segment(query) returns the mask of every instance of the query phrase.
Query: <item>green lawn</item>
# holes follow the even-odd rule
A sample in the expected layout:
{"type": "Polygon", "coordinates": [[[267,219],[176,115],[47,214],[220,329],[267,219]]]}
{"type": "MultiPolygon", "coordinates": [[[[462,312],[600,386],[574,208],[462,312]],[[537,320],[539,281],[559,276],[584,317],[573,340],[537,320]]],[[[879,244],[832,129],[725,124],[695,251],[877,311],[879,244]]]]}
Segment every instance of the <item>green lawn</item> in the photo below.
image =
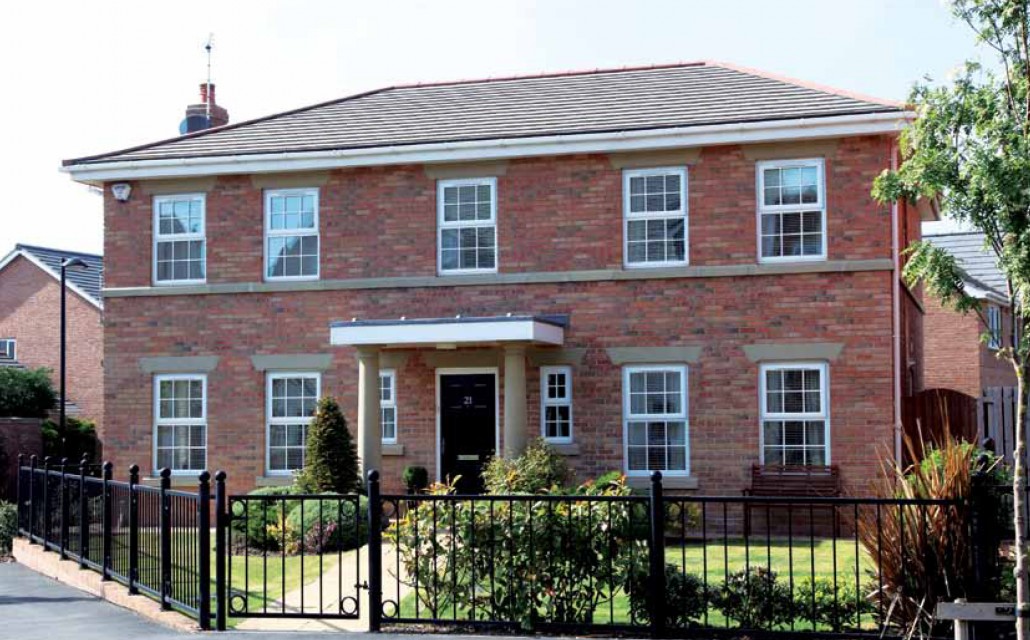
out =
{"type": "MultiPolygon", "coordinates": [[[[338,559],[337,554],[294,556],[283,556],[273,553],[266,558],[260,555],[232,556],[228,580],[230,594],[247,592],[247,610],[253,612],[266,610],[270,613],[282,612],[282,596],[298,589],[318,579],[321,573],[323,580],[335,582],[339,579],[336,569],[338,559]]],[[[229,604],[230,617],[229,624],[234,626],[241,618],[232,618],[232,610],[240,608],[238,600],[229,604]]],[[[317,598],[314,602],[305,602],[305,611],[317,611],[318,605],[317,598]]],[[[353,576],[343,576],[344,586],[349,585],[353,576]]]]}
{"type": "MultiPolygon", "coordinates": [[[[782,539],[771,539],[768,546],[764,537],[760,540],[753,538],[746,544],[742,539],[710,540],[706,545],[699,542],[666,548],[666,561],[681,570],[702,578],[707,573],[708,587],[713,592],[720,587],[726,576],[749,566],[767,568],[777,573],[779,581],[786,584],[812,578],[832,580],[835,573],[840,584],[848,582],[853,588],[857,563],[859,583],[863,585],[868,581],[874,565],[861,546],[856,550],[853,539],[818,539],[812,542],[795,539],[792,546],[782,539]]],[[[629,601],[619,588],[613,598],[607,599],[595,609],[594,620],[596,624],[630,624],[629,601]]],[[[409,593],[401,600],[400,617],[429,619],[432,615],[423,603],[418,603],[417,613],[415,593],[409,593]]],[[[723,627],[732,625],[719,610],[709,609],[706,624],[716,627],[723,627]]],[[[470,611],[449,608],[439,613],[441,618],[468,618],[470,611]]],[[[811,624],[799,620],[794,627],[798,630],[811,629],[811,624]]],[[[873,619],[863,619],[863,627],[874,627],[873,619]]],[[[646,557],[641,557],[640,562],[647,562],[646,557]]],[[[805,605],[797,603],[799,608],[805,605]]]]}

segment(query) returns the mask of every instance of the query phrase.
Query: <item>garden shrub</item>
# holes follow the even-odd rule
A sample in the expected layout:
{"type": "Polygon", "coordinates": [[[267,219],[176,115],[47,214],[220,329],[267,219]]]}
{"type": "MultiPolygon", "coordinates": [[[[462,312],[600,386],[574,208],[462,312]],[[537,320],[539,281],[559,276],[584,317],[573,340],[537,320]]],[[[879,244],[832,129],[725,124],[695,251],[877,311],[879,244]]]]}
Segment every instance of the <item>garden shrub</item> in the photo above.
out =
{"type": "Polygon", "coordinates": [[[294,532],[306,552],[315,553],[322,553],[349,550],[361,546],[367,533],[368,507],[367,497],[360,496],[357,511],[352,500],[340,500],[334,499],[297,501],[289,512],[286,521],[289,533],[294,532]]]}
{"type": "MultiPolygon", "coordinates": [[[[280,526],[297,503],[295,500],[276,500],[272,501],[256,500],[242,500],[231,505],[234,510],[233,517],[234,544],[239,548],[254,551],[280,551],[283,531],[280,526]],[[244,509],[245,513],[238,510],[244,509]]],[[[288,496],[298,493],[297,486],[284,486],[280,487],[266,487],[254,490],[247,495],[255,496],[288,496]]]]}
{"type": "Polygon", "coordinates": [[[566,459],[540,438],[535,438],[528,443],[527,448],[523,454],[511,460],[500,457],[493,457],[484,468],[482,475],[487,492],[493,494],[537,494],[564,487],[568,484],[571,475],[566,459]]]}
{"type": "Polygon", "coordinates": [[[735,622],[742,628],[769,630],[790,622],[791,616],[791,592],[789,586],[780,583],[776,572],[763,567],[750,567],[730,574],[714,597],[714,604],[731,620],[735,622]]]}
{"type": "Polygon", "coordinates": [[[92,462],[100,461],[101,457],[101,446],[97,435],[95,423],[89,420],[70,417],[66,417],[66,428],[62,430],[59,423],[49,420],[45,421],[42,426],[42,435],[44,455],[48,455],[58,459],[65,456],[71,463],[76,464],[85,456],[92,462]]]}
{"type": "Polygon", "coordinates": [[[4,556],[10,554],[12,549],[13,539],[17,532],[18,522],[16,504],[8,502],[0,502],[0,556],[4,556]]]}
{"type": "MultiPolygon", "coordinates": [[[[665,568],[665,623],[668,628],[686,628],[697,622],[703,615],[708,605],[703,582],[697,576],[680,571],[675,565],[667,564],[665,568]]],[[[649,565],[645,563],[626,568],[626,582],[624,588],[629,599],[629,607],[631,619],[635,624],[650,624],[650,609],[653,596],[649,589],[649,565]]]]}
{"type": "MultiPolygon", "coordinates": [[[[521,500],[496,502],[461,500],[436,509],[432,502],[412,501],[402,518],[386,530],[385,539],[399,547],[403,572],[419,603],[436,617],[454,609],[518,624],[528,630],[540,619],[558,623],[590,623],[595,610],[620,592],[625,582],[621,568],[630,565],[631,554],[640,565],[648,563],[645,543],[624,536],[632,507],[626,502],[572,501],[521,500]],[[492,590],[472,588],[471,577],[491,576],[492,590]]],[[[590,483],[575,489],[579,496],[627,496],[631,493],[623,480],[602,485],[590,483]]],[[[433,496],[454,493],[454,485],[435,484],[427,492],[433,496]]],[[[529,486],[516,470],[510,484],[525,490],[529,486]]],[[[543,495],[562,495],[568,492],[553,482],[551,491],[536,490],[543,495]]],[[[506,468],[518,470],[533,466],[516,460],[506,468]]],[[[538,463],[540,451],[526,452],[538,463]]]]}
{"type": "Polygon", "coordinates": [[[47,369],[22,369],[14,367],[0,367],[0,417],[44,418],[56,404],[56,394],[47,369]]]}
{"type": "Polygon", "coordinates": [[[860,616],[870,615],[875,611],[872,602],[858,591],[852,581],[842,578],[835,586],[832,579],[822,578],[803,578],[796,583],[792,612],[795,618],[810,622],[813,626],[834,629],[857,629],[860,625],[860,616]]]}
{"type": "Polygon", "coordinates": [[[422,491],[428,487],[429,483],[429,479],[428,470],[422,466],[408,466],[404,468],[402,475],[402,481],[409,493],[417,493],[422,491]]]}
{"type": "Polygon", "coordinates": [[[319,402],[314,416],[308,430],[304,470],[298,475],[298,484],[306,493],[357,493],[363,486],[359,472],[358,457],[356,447],[338,403],[332,397],[323,397],[319,402]]]}

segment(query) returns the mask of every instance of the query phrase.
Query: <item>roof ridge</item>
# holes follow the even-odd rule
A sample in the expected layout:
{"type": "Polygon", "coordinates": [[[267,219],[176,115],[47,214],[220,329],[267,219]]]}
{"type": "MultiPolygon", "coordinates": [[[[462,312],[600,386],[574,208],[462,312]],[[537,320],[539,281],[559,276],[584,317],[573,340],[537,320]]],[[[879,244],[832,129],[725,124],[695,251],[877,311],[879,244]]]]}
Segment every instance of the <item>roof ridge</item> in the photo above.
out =
{"type": "Polygon", "coordinates": [[[101,259],[103,258],[103,254],[99,254],[86,252],[67,250],[50,247],[46,247],[38,245],[32,245],[21,243],[15,243],[15,250],[40,250],[58,253],[67,254],[90,257],[101,259]]]}
{"type": "Polygon", "coordinates": [[[406,89],[491,83],[521,80],[554,78],[597,75],[668,69],[705,66],[710,63],[703,61],[685,61],[647,65],[628,65],[620,67],[585,69],[573,69],[561,71],[520,74],[481,78],[471,78],[443,81],[408,83],[394,85],[389,89],[406,89]]]}
{"type": "Polygon", "coordinates": [[[706,60],[704,64],[773,80],[806,88],[813,90],[836,95],[856,100],[905,109],[908,105],[904,102],[885,99],[862,93],[804,80],[791,76],[766,71],[755,68],[722,61],[706,60]]]}

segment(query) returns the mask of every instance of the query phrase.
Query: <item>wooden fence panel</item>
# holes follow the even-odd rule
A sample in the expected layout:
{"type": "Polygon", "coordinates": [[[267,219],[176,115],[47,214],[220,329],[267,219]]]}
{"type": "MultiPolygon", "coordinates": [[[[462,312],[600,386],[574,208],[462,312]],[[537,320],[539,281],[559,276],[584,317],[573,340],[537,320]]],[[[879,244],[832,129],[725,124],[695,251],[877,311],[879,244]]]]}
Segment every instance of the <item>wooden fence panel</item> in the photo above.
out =
{"type": "Polygon", "coordinates": [[[914,452],[905,451],[905,462],[911,463],[911,452],[918,458],[922,456],[922,443],[939,444],[948,433],[964,441],[977,442],[979,438],[978,403],[977,398],[949,389],[928,389],[906,398],[902,406],[902,420],[905,434],[912,444],[914,452]]]}
{"type": "Polygon", "coordinates": [[[1017,390],[1013,387],[992,387],[984,390],[980,403],[981,425],[981,435],[983,439],[992,441],[995,452],[1004,458],[1007,463],[1011,464],[1015,443],[1015,431],[1017,400],[1017,390]]]}

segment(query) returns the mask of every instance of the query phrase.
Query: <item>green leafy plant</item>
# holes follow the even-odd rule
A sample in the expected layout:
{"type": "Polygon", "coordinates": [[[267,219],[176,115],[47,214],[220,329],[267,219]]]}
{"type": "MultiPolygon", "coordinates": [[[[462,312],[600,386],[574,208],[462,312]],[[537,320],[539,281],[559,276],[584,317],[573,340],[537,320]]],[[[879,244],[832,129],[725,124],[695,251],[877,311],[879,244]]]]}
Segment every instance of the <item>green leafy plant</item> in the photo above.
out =
{"type": "Polygon", "coordinates": [[[65,430],[61,429],[59,423],[48,420],[42,424],[42,434],[44,454],[52,456],[56,459],[67,457],[71,463],[77,463],[84,455],[91,461],[95,462],[101,460],[101,444],[97,435],[95,423],[89,420],[71,417],[67,417],[65,430]]]}
{"type": "Polygon", "coordinates": [[[12,549],[13,539],[17,532],[17,509],[15,503],[4,502],[0,502],[0,556],[4,556],[10,554],[12,549]]]}
{"type": "Polygon", "coordinates": [[[277,500],[243,500],[235,501],[229,506],[233,511],[233,533],[232,540],[235,548],[241,552],[266,550],[271,551],[280,550],[281,536],[270,536],[269,528],[284,519],[297,504],[296,500],[286,498],[299,492],[296,486],[286,486],[284,487],[265,487],[249,492],[249,496],[282,496],[277,500]]]}
{"type": "Polygon", "coordinates": [[[788,586],[779,582],[777,573],[764,567],[751,567],[730,574],[713,598],[715,604],[729,619],[734,621],[742,628],[770,630],[790,622],[791,602],[791,592],[788,586]]]}
{"type": "Polygon", "coordinates": [[[287,523],[291,530],[296,531],[303,543],[306,552],[321,553],[352,549],[361,546],[367,533],[368,507],[367,498],[360,496],[357,505],[350,499],[342,500],[329,498],[322,500],[297,500],[287,516],[287,523]]]}
{"type": "Polygon", "coordinates": [[[328,492],[345,494],[358,492],[363,485],[360,478],[357,450],[346,421],[336,401],[330,397],[324,397],[319,401],[314,418],[308,430],[305,464],[304,468],[298,476],[298,484],[305,492],[314,493],[328,492]]]}
{"type": "Polygon", "coordinates": [[[571,474],[565,458],[559,454],[542,439],[536,438],[529,442],[524,453],[514,459],[492,458],[483,469],[482,476],[488,493],[497,494],[532,494],[541,493],[568,485],[571,474]]]}
{"type": "Polygon", "coordinates": [[[422,466],[406,466],[402,473],[402,482],[410,493],[417,493],[422,491],[428,487],[429,483],[429,479],[428,470],[422,466]]]}
{"type": "MultiPolygon", "coordinates": [[[[695,575],[680,571],[675,565],[667,564],[665,568],[665,577],[666,587],[664,593],[665,625],[670,628],[684,628],[693,625],[703,616],[707,606],[707,601],[703,582],[695,575]]],[[[628,597],[631,620],[638,624],[649,624],[651,619],[651,606],[656,595],[651,592],[649,581],[649,565],[645,564],[633,564],[625,569],[626,580],[624,589],[628,597]]]]}
{"type": "Polygon", "coordinates": [[[835,586],[833,579],[821,578],[803,578],[795,586],[794,600],[792,611],[796,618],[810,622],[813,626],[838,630],[843,629],[857,629],[860,625],[860,615],[867,615],[871,617],[875,610],[872,602],[857,591],[854,583],[842,577],[835,586]]]}
{"type": "Polygon", "coordinates": [[[12,367],[0,367],[0,417],[44,418],[55,405],[56,397],[49,370],[43,368],[33,369],[23,369],[12,367]]]}

